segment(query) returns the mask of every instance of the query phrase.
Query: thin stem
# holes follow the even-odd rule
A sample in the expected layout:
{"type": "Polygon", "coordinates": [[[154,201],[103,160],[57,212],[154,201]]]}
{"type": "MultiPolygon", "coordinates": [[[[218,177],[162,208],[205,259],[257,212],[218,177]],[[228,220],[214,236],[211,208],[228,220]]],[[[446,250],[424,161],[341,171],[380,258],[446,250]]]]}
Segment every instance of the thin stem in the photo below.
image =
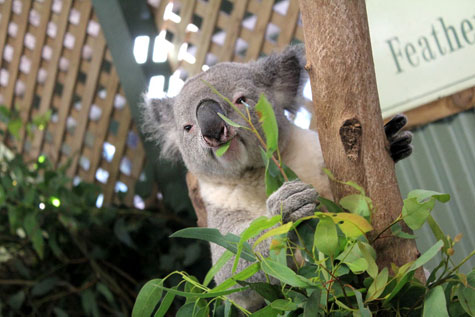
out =
{"type": "Polygon", "coordinates": [[[388,230],[395,224],[402,220],[403,219],[401,215],[399,215],[396,219],[387,226],[372,240],[370,244],[372,244],[384,233],[388,230]]]}
{"type": "Polygon", "coordinates": [[[464,264],[473,256],[475,255],[475,250],[471,250],[473,251],[466,257],[456,266],[446,273],[445,277],[442,278],[438,281],[430,285],[431,288],[435,286],[439,285],[443,283],[455,272],[464,264]]]}

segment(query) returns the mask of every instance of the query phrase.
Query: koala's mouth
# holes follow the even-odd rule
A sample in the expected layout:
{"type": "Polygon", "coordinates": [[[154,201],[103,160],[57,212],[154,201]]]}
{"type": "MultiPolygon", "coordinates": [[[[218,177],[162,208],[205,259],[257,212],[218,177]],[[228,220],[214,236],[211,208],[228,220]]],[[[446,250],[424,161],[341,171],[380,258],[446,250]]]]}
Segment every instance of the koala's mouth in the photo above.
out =
{"type": "Polygon", "coordinates": [[[237,134],[236,129],[233,128],[226,125],[223,125],[217,137],[212,137],[204,135],[203,134],[203,139],[206,145],[214,150],[218,149],[220,147],[233,139],[237,134]]]}

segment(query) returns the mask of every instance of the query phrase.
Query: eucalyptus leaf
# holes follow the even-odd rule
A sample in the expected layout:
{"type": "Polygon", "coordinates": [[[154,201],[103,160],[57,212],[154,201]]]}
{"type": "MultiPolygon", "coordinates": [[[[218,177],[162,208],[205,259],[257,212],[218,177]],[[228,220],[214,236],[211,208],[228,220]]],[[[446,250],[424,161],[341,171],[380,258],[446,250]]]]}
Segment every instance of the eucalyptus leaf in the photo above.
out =
{"type": "Polygon", "coordinates": [[[339,202],[342,207],[348,210],[352,213],[359,215],[368,219],[369,219],[370,215],[370,206],[367,200],[372,201],[368,197],[361,195],[357,194],[353,194],[343,197],[339,202]]]}
{"type": "Polygon", "coordinates": [[[163,285],[163,280],[159,279],[154,279],[147,282],[141,289],[136,299],[132,312],[132,317],[147,317],[151,316],[151,315],[162,296],[163,290],[161,286],[163,285]]]}
{"type": "Polygon", "coordinates": [[[238,261],[242,252],[244,247],[244,243],[248,240],[258,235],[263,231],[275,225],[281,221],[281,215],[277,215],[269,218],[263,216],[256,219],[251,222],[241,235],[240,241],[239,241],[235,259],[232,270],[232,273],[234,273],[237,267],[238,261]]]}
{"type": "Polygon", "coordinates": [[[59,280],[58,277],[50,277],[44,279],[38,283],[34,285],[34,286],[31,290],[31,292],[32,296],[37,297],[42,296],[48,293],[52,290],[53,290],[59,280]]]}
{"type": "Polygon", "coordinates": [[[100,315],[98,305],[94,294],[90,288],[82,292],[80,296],[81,296],[81,303],[84,311],[89,315],[91,315],[95,317],[99,317],[100,315]]]}
{"type": "Polygon", "coordinates": [[[391,231],[393,235],[401,238],[408,239],[415,239],[416,237],[415,235],[407,233],[403,231],[401,226],[399,223],[395,223],[395,224],[391,226],[391,231]]]}
{"type": "Polygon", "coordinates": [[[306,278],[297,274],[291,269],[284,265],[274,261],[270,259],[262,259],[261,266],[262,270],[266,273],[278,279],[283,283],[296,287],[303,287],[303,288],[315,286],[316,285],[306,278]]]}
{"type": "Polygon", "coordinates": [[[271,302],[275,301],[275,300],[283,298],[283,295],[280,287],[279,286],[263,282],[257,282],[251,283],[244,281],[238,281],[238,283],[242,286],[248,286],[257,293],[267,300],[271,302]]]}
{"type": "Polygon", "coordinates": [[[8,298],[8,303],[13,309],[14,310],[19,310],[23,304],[25,300],[26,296],[24,290],[21,290],[16,293],[12,295],[8,298]]]}
{"type": "Polygon", "coordinates": [[[416,230],[422,227],[425,222],[430,214],[430,212],[433,208],[435,204],[435,200],[430,200],[422,203],[418,202],[417,198],[414,197],[405,199],[402,212],[403,220],[412,230],[416,230]]]}
{"type": "MultiPolygon", "coordinates": [[[[169,292],[167,293],[166,293],[158,309],[154,315],[154,317],[161,317],[165,316],[171,305],[172,304],[175,297],[175,294],[169,292]]],[[[175,289],[176,289],[176,287],[172,288],[175,289]]]]}
{"type": "Polygon", "coordinates": [[[263,132],[265,136],[267,149],[267,153],[269,157],[277,150],[278,144],[278,127],[273,108],[269,101],[267,99],[264,94],[261,94],[258,102],[255,107],[255,111],[256,111],[259,117],[259,122],[261,122],[263,132]]]}
{"type": "Polygon", "coordinates": [[[211,268],[206,275],[203,284],[204,286],[208,286],[211,281],[214,277],[228,261],[232,258],[233,254],[230,250],[226,250],[221,256],[218,260],[211,268]]]}
{"type": "Polygon", "coordinates": [[[292,227],[293,226],[293,222],[289,222],[285,224],[272,229],[268,231],[263,234],[257,239],[253,245],[253,249],[263,241],[268,238],[273,237],[277,235],[287,234],[292,227]]]}
{"type": "Polygon", "coordinates": [[[36,213],[30,212],[25,216],[24,223],[25,230],[33,245],[33,247],[36,252],[41,259],[44,257],[44,239],[42,235],[41,229],[38,222],[36,213]]]}
{"type": "Polygon", "coordinates": [[[229,141],[222,145],[216,150],[215,154],[219,157],[223,156],[227,151],[229,148],[232,141],[231,139],[230,141],[229,141]]]}
{"type": "Polygon", "coordinates": [[[314,245],[318,250],[328,256],[334,256],[338,248],[338,236],[336,226],[331,217],[323,216],[320,220],[315,230],[314,245]]]}
{"type": "Polygon", "coordinates": [[[439,285],[429,291],[424,301],[423,317],[448,317],[449,315],[447,309],[447,305],[443,287],[439,285]]]}
{"type": "MultiPolygon", "coordinates": [[[[215,243],[229,250],[235,254],[237,253],[237,245],[241,239],[235,235],[228,233],[225,237],[217,229],[211,228],[186,228],[176,232],[169,237],[174,238],[187,238],[204,240],[206,241],[215,243]]],[[[256,259],[252,252],[250,247],[248,243],[243,243],[242,258],[248,261],[254,262],[256,259]]]]}
{"type": "Polygon", "coordinates": [[[321,295],[321,291],[319,288],[315,288],[317,289],[314,289],[304,306],[304,310],[303,317],[312,317],[319,316],[319,313],[323,311],[321,307],[320,306],[321,295]]]}
{"type": "Polygon", "coordinates": [[[250,317],[275,317],[279,315],[280,311],[276,309],[269,305],[251,314],[250,317]]]}
{"type": "Polygon", "coordinates": [[[368,302],[377,299],[383,292],[385,290],[386,284],[388,280],[388,272],[389,274],[387,267],[384,267],[374,280],[370,287],[369,287],[366,298],[366,302],[368,302]]]}
{"type": "Polygon", "coordinates": [[[283,299],[276,299],[271,303],[271,307],[278,310],[283,311],[292,311],[296,309],[297,309],[298,306],[296,304],[289,300],[283,299]]]}

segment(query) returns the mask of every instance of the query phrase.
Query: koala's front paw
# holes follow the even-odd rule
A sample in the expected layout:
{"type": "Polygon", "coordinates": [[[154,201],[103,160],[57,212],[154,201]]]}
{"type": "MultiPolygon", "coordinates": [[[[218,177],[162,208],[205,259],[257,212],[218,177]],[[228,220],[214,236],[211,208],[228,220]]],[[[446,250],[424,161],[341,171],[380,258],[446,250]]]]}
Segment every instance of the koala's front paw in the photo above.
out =
{"type": "Polygon", "coordinates": [[[407,116],[400,114],[398,114],[391,119],[384,127],[386,136],[390,144],[390,154],[394,161],[394,163],[409,156],[412,152],[412,145],[410,144],[412,141],[412,133],[409,131],[400,131],[407,123],[407,116]]]}
{"type": "Polygon", "coordinates": [[[318,194],[316,190],[310,185],[298,180],[286,182],[267,199],[267,206],[268,212],[272,215],[282,214],[284,222],[295,221],[306,216],[312,215],[319,203],[317,200],[318,194]]]}

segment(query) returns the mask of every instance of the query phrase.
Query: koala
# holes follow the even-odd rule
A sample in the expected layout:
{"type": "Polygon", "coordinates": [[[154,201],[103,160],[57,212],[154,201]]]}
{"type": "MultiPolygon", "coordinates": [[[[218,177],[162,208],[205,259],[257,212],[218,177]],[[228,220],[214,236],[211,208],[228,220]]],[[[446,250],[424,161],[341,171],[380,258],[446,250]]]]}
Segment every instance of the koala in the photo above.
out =
{"type": "MultiPolygon", "coordinates": [[[[176,97],[150,100],[142,106],[143,131],[160,145],[162,157],[172,160],[183,160],[188,170],[197,177],[201,195],[207,211],[208,227],[217,228],[222,234],[231,233],[239,235],[258,216],[271,216],[282,213],[284,221],[295,220],[313,213],[317,205],[317,196],[332,197],[328,178],[323,172],[324,163],[317,133],[297,127],[286,118],[285,111],[295,113],[299,107],[303,86],[307,78],[304,45],[289,46],[283,51],[258,60],[246,63],[222,62],[189,79],[176,97]],[[251,132],[228,125],[216,113],[221,113],[233,121],[244,125],[243,119],[222,99],[209,88],[208,83],[242,110],[248,104],[252,119],[258,127],[258,118],[253,108],[261,94],[265,95],[273,106],[278,125],[279,143],[282,159],[298,176],[299,180],[287,182],[269,197],[266,197],[264,178],[265,168],[257,139],[251,132]],[[216,150],[229,140],[231,146],[221,158],[216,155],[216,150]]],[[[411,133],[399,131],[406,123],[406,118],[399,114],[384,127],[390,144],[390,152],[395,162],[411,154],[411,133]]],[[[264,301],[260,296],[244,292],[234,295],[233,299],[239,304],[250,310],[256,310],[264,301]]],[[[228,263],[215,277],[216,282],[220,283],[230,276],[232,263],[228,263]]],[[[222,247],[212,244],[211,249],[213,265],[225,251],[222,247]]],[[[262,243],[257,251],[265,255],[268,245],[262,243]]],[[[264,281],[264,276],[255,275],[249,281],[264,281]]],[[[244,260],[240,260],[238,271],[249,264],[244,260]]]]}

